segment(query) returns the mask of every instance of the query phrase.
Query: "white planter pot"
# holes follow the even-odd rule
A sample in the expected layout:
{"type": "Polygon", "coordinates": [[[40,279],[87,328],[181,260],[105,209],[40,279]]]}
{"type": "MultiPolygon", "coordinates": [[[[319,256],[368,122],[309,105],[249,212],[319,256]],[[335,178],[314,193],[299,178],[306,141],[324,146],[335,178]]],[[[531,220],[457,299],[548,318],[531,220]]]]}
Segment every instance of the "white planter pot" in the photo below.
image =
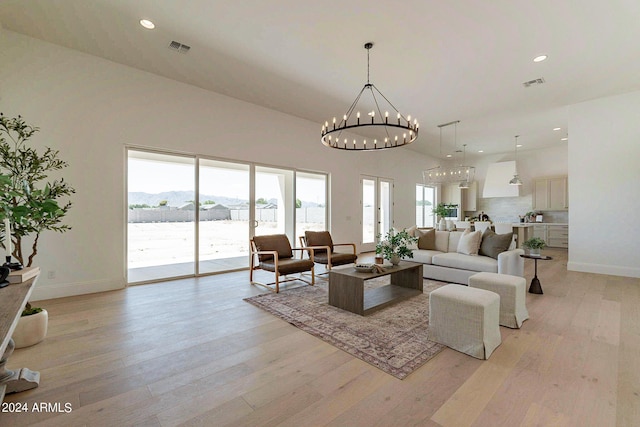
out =
{"type": "Polygon", "coordinates": [[[21,316],[12,337],[15,343],[15,348],[21,348],[34,345],[42,341],[45,337],[47,333],[48,323],[48,312],[44,308],[41,312],[27,316],[21,316]]]}

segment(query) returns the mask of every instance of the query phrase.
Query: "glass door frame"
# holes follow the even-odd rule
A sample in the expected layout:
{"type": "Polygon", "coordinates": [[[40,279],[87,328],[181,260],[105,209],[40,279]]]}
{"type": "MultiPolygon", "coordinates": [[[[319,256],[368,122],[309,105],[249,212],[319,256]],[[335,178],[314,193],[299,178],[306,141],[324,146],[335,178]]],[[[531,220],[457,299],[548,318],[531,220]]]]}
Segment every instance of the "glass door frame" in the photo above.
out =
{"type": "Polygon", "coordinates": [[[379,177],[368,175],[360,175],[360,226],[361,224],[360,248],[361,252],[367,252],[374,251],[378,240],[377,235],[384,236],[394,224],[394,184],[393,180],[389,178],[379,177]],[[373,211],[374,215],[373,222],[375,230],[373,242],[364,242],[364,180],[373,181],[374,185],[374,202],[373,211]],[[381,204],[383,184],[388,184],[389,192],[389,198],[387,207],[388,213],[388,227],[383,227],[383,208],[381,204]]]}
{"type": "Polygon", "coordinates": [[[324,221],[326,225],[326,229],[330,231],[330,190],[331,174],[326,172],[309,170],[230,159],[146,147],[126,144],[123,151],[125,175],[124,184],[124,217],[125,223],[123,241],[124,239],[124,252],[123,269],[126,285],[133,285],[171,280],[192,277],[199,277],[235,271],[247,270],[249,266],[248,257],[246,267],[232,269],[221,271],[200,273],[200,213],[198,208],[200,201],[200,160],[207,160],[223,162],[234,164],[245,165],[249,166],[249,217],[248,234],[250,240],[255,234],[256,168],[261,168],[281,170],[292,175],[292,195],[286,198],[292,200],[291,206],[284,206],[290,211],[288,218],[285,213],[285,231],[293,246],[299,246],[294,242],[296,227],[296,207],[295,202],[297,197],[296,186],[296,174],[300,172],[325,176],[325,183],[324,194],[325,200],[324,221]],[[194,214],[194,274],[172,276],[143,281],[129,282],[128,267],[129,253],[128,208],[128,177],[129,173],[128,160],[130,151],[146,152],[148,153],[194,159],[194,200],[196,208],[194,214]]]}

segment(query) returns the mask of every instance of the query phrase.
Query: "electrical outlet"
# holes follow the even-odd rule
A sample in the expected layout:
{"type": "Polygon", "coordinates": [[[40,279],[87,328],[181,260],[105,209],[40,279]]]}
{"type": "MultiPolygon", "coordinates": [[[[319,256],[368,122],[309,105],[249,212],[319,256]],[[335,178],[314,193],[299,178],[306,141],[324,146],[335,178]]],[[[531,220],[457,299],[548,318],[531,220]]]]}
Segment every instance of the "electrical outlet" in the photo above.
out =
{"type": "Polygon", "coordinates": [[[47,274],[48,279],[55,279],[56,277],[56,272],[54,271],[48,271],[48,276],[47,274]]]}

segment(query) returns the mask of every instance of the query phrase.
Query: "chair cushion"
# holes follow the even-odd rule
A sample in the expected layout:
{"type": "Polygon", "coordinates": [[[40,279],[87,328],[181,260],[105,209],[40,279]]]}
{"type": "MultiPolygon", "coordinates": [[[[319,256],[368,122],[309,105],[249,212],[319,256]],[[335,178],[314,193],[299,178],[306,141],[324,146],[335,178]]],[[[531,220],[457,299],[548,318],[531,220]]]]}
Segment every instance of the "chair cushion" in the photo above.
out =
{"type": "MultiPolygon", "coordinates": [[[[278,271],[280,275],[284,275],[310,271],[314,264],[310,259],[302,259],[287,258],[283,259],[279,259],[278,266],[278,271]]],[[[272,258],[271,260],[260,262],[259,266],[263,269],[269,271],[275,272],[275,263],[272,258]]]]}
{"type": "MultiPolygon", "coordinates": [[[[335,252],[331,254],[331,262],[332,266],[342,265],[356,262],[357,255],[350,253],[337,253],[335,252]]],[[[314,261],[321,264],[328,264],[328,257],[325,250],[319,255],[314,249],[314,261]]]]}
{"type": "MultiPolygon", "coordinates": [[[[305,231],[305,237],[307,246],[328,246],[333,253],[333,244],[331,236],[328,231],[305,231]]],[[[314,256],[327,252],[323,248],[318,250],[314,250],[314,256]]]]}
{"type": "Polygon", "coordinates": [[[480,255],[488,256],[497,260],[499,254],[507,250],[511,244],[513,237],[513,233],[501,234],[497,234],[489,228],[487,228],[482,235],[482,240],[479,251],[480,255]]]}
{"type": "MultiPolygon", "coordinates": [[[[276,235],[254,236],[253,240],[258,251],[277,251],[280,260],[293,257],[291,246],[288,237],[283,234],[276,235]]],[[[259,254],[259,259],[260,263],[274,259],[271,254],[259,254]]]]}

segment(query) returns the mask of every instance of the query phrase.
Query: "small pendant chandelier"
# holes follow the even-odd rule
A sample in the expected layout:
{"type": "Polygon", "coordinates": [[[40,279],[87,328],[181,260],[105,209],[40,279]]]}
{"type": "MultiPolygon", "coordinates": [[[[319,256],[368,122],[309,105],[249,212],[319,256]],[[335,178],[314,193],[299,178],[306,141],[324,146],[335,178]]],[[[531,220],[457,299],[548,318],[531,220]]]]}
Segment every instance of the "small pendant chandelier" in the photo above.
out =
{"type": "Polygon", "coordinates": [[[519,186],[523,184],[523,183],[519,177],[517,170],[517,153],[518,145],[517,140],[519,136],[520,135],[516,135],[515,138],[515,173],[513,178],[509,181],[509,185],[519,186]]]}
{"type": "Polygon", "coordinates": [[[322,126],[321,141],[327,147],[338,149],[356,151],[364,151],[377,150],[400,147],[410,144],[418,138],[419,125],[415,117],[412,123],[410,115],[406,117],[400,113],[397,109],[369,80],[369,53],[373,45],[372,41],[363,45],[367,52],[367,82],[356,97],[352,104],[339,122],[334,116],[331,125],[328,121],[322,126]],[[371,99],[367,107],[363,104],[363,110],[368,117],[361,117],[361,111],[357,108],[363,93],[370,94],[371,99]],[[356,139],[346,138],[343,134],[344,130],[362,135],[362,139],[356,139]]]}
{"type": "MultiPolygon", "coordinates": [[[[464,144],[463,159],[462,163],[450,167],[438,166],[423,171],[423,180],[426,185],[448,184],[453,183],[459,183],[459,188],[468,188],[471,182],[473,182],[475,174],[475,167],[466,165],[466,144],[464,144]]],[[[457,149],[457,125],[461,120],[457,120],[451,122],[439,125],[440,131],[440,153],[442,153],[442,128],[453,125],[455,129],[454,138],[454,152],[457,153],[461,151],[457,149]]]]}

